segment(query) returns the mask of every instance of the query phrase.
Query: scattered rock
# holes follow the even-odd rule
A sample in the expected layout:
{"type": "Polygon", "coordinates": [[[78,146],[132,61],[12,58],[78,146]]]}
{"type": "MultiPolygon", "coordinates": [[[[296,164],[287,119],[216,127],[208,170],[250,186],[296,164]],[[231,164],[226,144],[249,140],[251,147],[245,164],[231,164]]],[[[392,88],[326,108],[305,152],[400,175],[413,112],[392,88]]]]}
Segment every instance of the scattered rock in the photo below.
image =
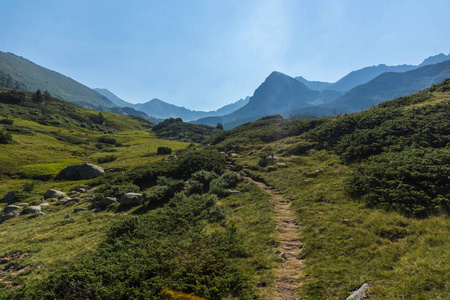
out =
{"type": "Polygon", "coordinates": [[[228,193],[230,194],[234,194],[241,193],[240,191],[236,190],[228,189],[228,193]]]}
{"type": "Polygon", "coordinates": [[[222,151],[222,152],[219,153],[221,154],[225,157],[227,157],[227,154],[226,153],[222,151]]]}
{"type": "Polygon", "coordinates": [[[59,198],[58,200],[60,204],[67,204],[71,202],[78,202],[81,200],[78,198],[62,197],[63,198],[59,198]]]}
{"type": "Polygon", "coordinates": [[[167,158],[170,160],[171,159],[176,159],[177,157],[177,155],[171,155],[167,158]]]}
{"type": "Polygon", "coordinates": [[[286,167],[286,163],[282,162],[278,162],[277,165],[277,166],[282,167],[286,167]]]}
{"type": "Polygon", "coordinates": [[[95,213],[102,211],[102,209],[100,208],[96,208],[89,211],[95,213]]]}
{"type": "Polygon", "coordinates": [[[306,151],[306,154],[312,154],[316,152],[316,150],[314,149],[310,149],[306,151]]]}
{"type": "Polygon", "coordinates": [[[80,194],[76,191],[71,191],[70,193],[69,191],[69,196],[77,194],[80,194]]]}
{"type": "Polygon", "coordinates": [[[14,200],[16,192],[15,191],[11,191],[7,193],[0,201],[1,203],[5,203],[10,204],[14,202],[14,200]]]}
{"type": "Polygon", "coordinates": [[[93,200],[96,196],[96,194],[92,194],[90,195],[84,199],[84,202],[89,202],[93,200]]]}
{"type": "Polygon", "coordinates": [[[49,206],[50,204],[46,202],[44,203],[39,204],[39,206],[49,206]]]}
{"type": "Polygon", "coordinates": [[[102,167],[91,164],[86,163],[70,166],[62,170],[55,178],[55,180],[85,180],[94,178],[99,176],[105,173],[104,169],[102,167]]]}
{"type": "Polygon", "coordinates": [[[41,207],[39,206],[30,206],[28,207],[23,210],[23,214],[36,213],[41,212],[41,207]]]}
{"type": "Polygon", "coordinates": [[[278,256],[286,260],[287,260],[286,254],[283,252],[281,252],[278,256]]]}
{"type": "Polygon", "coordinates": [[[359,289],[355,291],[350,293],[350,296],[345,299],[349,300],[360,300],[365,298],[367,289],[371,286],[367,283],[364,283],[359,289]]]}
{"type": "Polygon", "coordinates": [[[234,153],[233,152],[230,156],[232,157],[230,158],[237,158],[238,156],[238,154],[234,153]]]}
{"type": "Polygon", "coordinates": [[[267,169],[268,172],[271,172],[276,170],[276,167],[272,166],[268,166],[267,169]]]}
{"type": "Polygon", "coordinates": [[[76,192],[81,193],[85,193],[86,191],[86,189],[82,188],[78,188],[76,191],[76,192]]]}
{"type": "Polygon", "coordinates": [[[67,195],[63,192],[57,190],[51,189],[47,191],[44,195],[44,199],[51,198],[58,198],[62,196],[66,196],[67,195]]]}
{"type": "Polygon", "coordinates": [[[97,206],[103,208],[105,208],[111,205],[112,204],[117,202],[117,199],[113,197],[105,197],[97,203],[97,206]]]}
{"type": "Polygon", "coordinates": [[[26,203],[15,203],[14,205],[22,207],[24,206],[28,206],[30,204],[26,203]]]}
{"type": "Polygon", "coordinates": [[[2,223],[2,222],[7,220],[21,215],[21,212],[15,211],[8,213],[2,216],[0,216],[0,223],[2,223]]]}
{"type": "Polygon", "coordinates": [[[138,193],[128,193],[124,195],[123,195],[120,200],[120,203],[124,205],[137,205],[141,203],[142,199],[142,194],[138,193]]]}
{"type": "Polygon", "coordinates": [[[75,208],[73,212],[75,213],[87,210],[88,209],[81,207],[77,207],[79,208],[75,208]]]}
{"type": "Polygon", "coordinates": [[[67,214],[64,218],[66,219],[71,217],[71,214],[67,214]]]}
{"type": "Polygon", "coordinates": [[[5,207],[4,210],[5,213],[9,213],[22,208],[20,207],[22,206],[14,205],[9,205],[5,207]]]}
{"type": "Polygon", "coordinates": [[[40,211],[36,213],[37,216],[41,216],[46,214],[45,213],[41,211],[40,211]]]}
{"type": "Polygon", "coordinates": [[[279,157],[275,156],[272,155],[267,157],[264,159],[265,164],[266,163],[268,163],[279,159],[277,158],[279,157]]]}

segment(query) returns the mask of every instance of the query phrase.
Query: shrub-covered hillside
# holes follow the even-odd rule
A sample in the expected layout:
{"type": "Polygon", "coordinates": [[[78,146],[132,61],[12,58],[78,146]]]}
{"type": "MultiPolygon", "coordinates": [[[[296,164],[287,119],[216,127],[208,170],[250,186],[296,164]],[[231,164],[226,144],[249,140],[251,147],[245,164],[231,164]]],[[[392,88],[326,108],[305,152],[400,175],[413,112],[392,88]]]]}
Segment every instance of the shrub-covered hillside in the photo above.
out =
{"type": "Polygon", "coordinates": [[[233,153],[235,168],[256,179],[267,183],[291,201],[291,208],[297,217],[303,246],[300,256],[306,263],[300,277],[299,299],[343,299],[367,282],[370,286],[368,293],[369,299],[444,299],[448,296],[450,277],[448,246],[450,242],[448,215],[450,211],[450,150],[450,79],[419,93],[385,102],[360,113],[312,120],[288,121],[275,116],[242,125],[211,140],[218,148],[233,153]]]}

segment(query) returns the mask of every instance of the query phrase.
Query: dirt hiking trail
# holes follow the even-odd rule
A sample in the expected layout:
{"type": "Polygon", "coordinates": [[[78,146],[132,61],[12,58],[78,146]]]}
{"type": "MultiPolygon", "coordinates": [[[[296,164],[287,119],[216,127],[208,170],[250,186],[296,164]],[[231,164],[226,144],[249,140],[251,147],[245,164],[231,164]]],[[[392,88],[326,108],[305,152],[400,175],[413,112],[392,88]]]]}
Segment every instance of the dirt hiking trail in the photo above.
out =
{"type": "Polygon", "coordinates": [[[276,229],[279,234],[281,252],[280,256],[284,258],[284,262],[275,269],[275,290],[276,294],[271,298],[278,300],[296,300],[299,286],[299,276],[302,270],[303,262],[299,257],[302,246],[302,242],[299,237],[299,229],[290,209],[290,202],[282,198],[279,194],[264,183],[256,181],[249,177],[243,177],[247,180],[253,183],[263,190],[272,197],[270,201],[274,206],[275,214],[276,214],[275,218],[277,225],[276,229]]]}

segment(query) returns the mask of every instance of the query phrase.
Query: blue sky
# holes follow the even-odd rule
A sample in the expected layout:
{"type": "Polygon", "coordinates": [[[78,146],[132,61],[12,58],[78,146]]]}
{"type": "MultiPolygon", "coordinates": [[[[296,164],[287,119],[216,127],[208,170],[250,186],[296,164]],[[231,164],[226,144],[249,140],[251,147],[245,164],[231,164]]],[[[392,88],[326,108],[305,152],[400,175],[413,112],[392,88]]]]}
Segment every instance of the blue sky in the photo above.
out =
{"type": "Polygon", "coordinates": [[[38,64],[66,75],[90,87],[106,88],[125,100],[134,103],[145,102],[155,98],[192,109],[210,110],[252,95],[254,91],[273,70],[293,76],[302,76],[308,79],[334,82],[352,70],[382,63],[390,65],[407,64],[418,64],[426,57],[440,53],[450,54],[450,1],[446,0],[313,0],[143,0],[124,1],[106,0],[0,0],[0,51],[9,52],[22,56],[38,64]]]}

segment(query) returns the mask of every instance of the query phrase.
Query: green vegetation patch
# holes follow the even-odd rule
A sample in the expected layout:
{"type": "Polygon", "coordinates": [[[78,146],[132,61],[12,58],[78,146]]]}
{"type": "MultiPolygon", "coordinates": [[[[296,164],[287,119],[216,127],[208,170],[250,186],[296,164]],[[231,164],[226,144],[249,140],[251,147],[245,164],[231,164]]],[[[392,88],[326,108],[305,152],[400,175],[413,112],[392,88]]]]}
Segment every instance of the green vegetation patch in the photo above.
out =
{"type": "Polygon", "coordinates": [[[63,161],[51,163],[40,163],[36,164],[26,165],[21,168],[20,174],[22,178],[41,180],[49,180],[53,178],[63,169],[69,166],[81,163],[83,161],[77,160],[63,160],[63,161]]]}

